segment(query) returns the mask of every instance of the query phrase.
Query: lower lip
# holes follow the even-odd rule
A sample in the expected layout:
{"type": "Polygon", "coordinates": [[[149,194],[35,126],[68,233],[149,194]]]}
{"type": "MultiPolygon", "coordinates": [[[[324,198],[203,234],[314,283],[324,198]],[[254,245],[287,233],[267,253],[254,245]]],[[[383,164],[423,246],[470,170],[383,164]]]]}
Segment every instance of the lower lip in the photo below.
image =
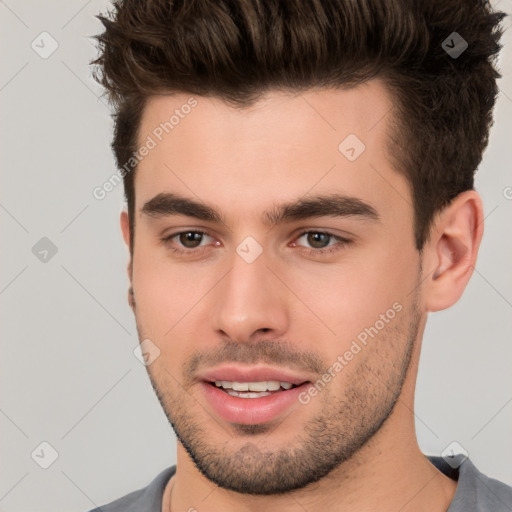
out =
{"type": "Polygon", "coordinates": [[[298,395],[307,387],[309,383],[305,383],[297,387],[275,393],[259,398],[243,398],[231,396],[214,385],[203,381],[201,385],[204,392],[209,403],[216,413],[224,419],[229,422],[241,424],[260,424],[269,422],[275,419],[294,404],[298,403],[298,395]]]}

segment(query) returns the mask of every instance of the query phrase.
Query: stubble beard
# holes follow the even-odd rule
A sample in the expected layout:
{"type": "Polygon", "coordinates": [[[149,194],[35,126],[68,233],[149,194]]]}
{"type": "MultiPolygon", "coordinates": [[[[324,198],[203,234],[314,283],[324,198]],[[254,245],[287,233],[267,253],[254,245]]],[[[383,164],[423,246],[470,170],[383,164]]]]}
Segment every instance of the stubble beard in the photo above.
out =
{"type": "MultiPolygon", "coordinates": [[[[199,471],[210,481],[227,490],[254,495],[278,495],[300,489],[325,477],[351,459],[382,427],[391,414],[399,397],[409,369],[420,323],[420,315],[416,296],[407,308],[397,315],[395,324],[386,326],[362,351],[364,359],[358,360],[359,354],[348,365],[356,365],[353,370],[348,366],[324,389],[310,403],[318,412],[304,423],[304,427],[287,436],[283,447],[266,449],[265,440],[271,441],[274,428],[278,433],[281,424],[244,425],[240,424],[227,424],[220,429],[221,420],[214,420],[188,391],[179,385],[169,372],[147,368],[151,383],[164,412],[178,439],[199,471]],[[225,438],[216,442],[212,437],[212,426],[225,438]]],[[[293,418],[284,418],[283,422],[294,425],[293,418]]]]}

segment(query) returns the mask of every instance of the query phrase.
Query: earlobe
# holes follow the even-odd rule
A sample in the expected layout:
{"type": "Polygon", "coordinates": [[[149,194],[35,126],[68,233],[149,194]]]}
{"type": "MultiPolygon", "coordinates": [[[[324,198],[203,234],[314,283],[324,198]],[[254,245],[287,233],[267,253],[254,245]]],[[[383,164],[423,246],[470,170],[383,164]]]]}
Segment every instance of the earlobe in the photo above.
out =
{"type": "MultiPolygon", "coordinates": [[[[120,217],[120,224],[123,238],[129,250],[130,248],[130,238],[129,219],[127,211],[122,211],[120,217]]],[[[131,309],[135,312],[135,302],[132,281],[132,257],[130,254],[130,258],[127,267],[127,272],[130,282],[130,286],[128,292],[128,303],[131,309]]]]}
{"type": "MultiPolygon", "coordinates": [[[[120,224],[123,238],[125,243],[130,251],[130,236],[129,219],[127,211],[122,211],[120,217],[120,224]]],[[[132,254],[130,257],[127,269],[128,275],[131,282],[132,272],[132,254]]]]}
{"type": "Polygon", "coordinates": [[[130,247],[130,238],[129,219],[127,211],[126,212],[125,210],[121,212],[120,217],[120,223],[122,234],[124,241],[128,248],[130,247]]]}
{"type": "Polygon", "coordinates": [[[432,312],[445,309],[456,303],[461,296],[472,274],[476,261],[479,247],[483,233],[483,209],[480,197],[476,191],[472,190],[458,195],[437,217],[431,231],[431,236],[425,247],[424,256],[425,265],[424,270],[429,274],[425,282],[425,301],[428,311],[432,312]]]}

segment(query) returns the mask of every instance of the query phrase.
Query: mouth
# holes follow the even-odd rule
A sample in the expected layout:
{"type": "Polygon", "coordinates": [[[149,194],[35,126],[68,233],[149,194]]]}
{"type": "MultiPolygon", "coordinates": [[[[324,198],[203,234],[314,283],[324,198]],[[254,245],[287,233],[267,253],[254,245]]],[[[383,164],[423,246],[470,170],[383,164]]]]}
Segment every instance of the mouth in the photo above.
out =
{"type": "Polygon", "coordinates": [[[311,382],[307,381],[298,384],[284,381],[255,381],[247,382],[225,381],[201,381],[201,387],[207,402],[214,414],[226,421],[232,423],[251,425],[267,423],[278,419],[286,413],[290,414],[300,405],[299,394],[306,391],[311,382]]]}
{"type": "Polygon", "coordinates": [[[301,385],[283,381],[270,381],[248,382],[237,382],[218,380],[216,381],[205,381],[210,385],[215,387],[233,397],[250,399],[261,398],[293,389],[301,385]]]}

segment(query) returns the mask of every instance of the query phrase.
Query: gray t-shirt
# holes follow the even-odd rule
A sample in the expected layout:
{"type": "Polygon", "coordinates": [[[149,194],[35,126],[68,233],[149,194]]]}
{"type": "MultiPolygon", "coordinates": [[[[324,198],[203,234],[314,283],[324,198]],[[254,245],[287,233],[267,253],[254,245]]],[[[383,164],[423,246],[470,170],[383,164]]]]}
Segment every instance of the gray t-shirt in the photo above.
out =
{"type": "MultiPolygon", "coordinates": [[[[489,478],[476,469],[470,460],[466,459],[458,468],[454,469],[442,457],[427,456],[430,462],[447,476],[458,481],[456,492],[447,512],[512,512],[512,488],[494,479],[489,478]]],[[[108,504],[90,511],[91,512],[161,512],[162,506],[162,495],[169,480],[174,474],[176,469],[175,465],[161,471],[148,486],[130,493],[108,504]]]]}

